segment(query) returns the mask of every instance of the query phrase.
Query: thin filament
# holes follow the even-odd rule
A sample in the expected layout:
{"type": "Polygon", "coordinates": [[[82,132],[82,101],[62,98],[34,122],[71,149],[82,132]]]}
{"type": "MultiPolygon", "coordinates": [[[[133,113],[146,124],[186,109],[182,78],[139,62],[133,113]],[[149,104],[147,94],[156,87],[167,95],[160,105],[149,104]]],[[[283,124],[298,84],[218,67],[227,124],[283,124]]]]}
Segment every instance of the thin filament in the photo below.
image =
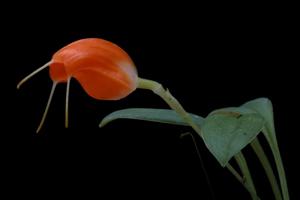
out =
{"type": "Polygon", "coordinates": [[[50,65],[52,61],[50,61],[48,62],[42,66],[31,73],[19,82],[17,86],[17,89],[19,89],[21,85],[27,81],[29,79],[35,75],[39,72],[41,71],[50,65]]]}
{"type": "Polygon", "coordinates": [[[211,182],[210,181],[210,177],[209,179],[208,173],[205,166],[203,159],[195,139],[193,135],[194,134],[192,134],[188,132],[181,135],[181,139],[183,136],[190,135],[194,144],[197,155],[200,161],[201,166],[202,170],[204,173],[205,178],[210,192],[211,198],[211,199],[215,200],[216,199],[214,193],[211,182]]]}
{"type": "Polygon", "coordinates": [[[57,82],[53,82],[52,88],[50,94],[45,110],[43,114],[42,119],[37,129],[36,133],[38,133],[42,127],[43,125],[48,112],[52,98],[57,84],[57,82]]]}
{"type": "Polygon", "coordinates": [[[66,95],[65,108],[65,128],[68,128],[69,119],[68,115],[69,117],[68,111],[69,113],[69,107],[68,109],[69,105],[69,95],[70,83],[71,77],[69,77],[67,81],[66,95]]]}

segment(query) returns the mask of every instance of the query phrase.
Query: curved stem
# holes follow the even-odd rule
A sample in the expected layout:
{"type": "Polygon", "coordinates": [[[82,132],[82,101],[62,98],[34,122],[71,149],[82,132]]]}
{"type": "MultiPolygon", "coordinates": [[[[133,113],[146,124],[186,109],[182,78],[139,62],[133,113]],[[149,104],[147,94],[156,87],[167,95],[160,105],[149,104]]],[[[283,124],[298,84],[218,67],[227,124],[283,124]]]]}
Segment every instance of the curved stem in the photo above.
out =
{"type": "Polygon", "coordinates": [[[159,96],[175,111],[182,117],[184,121],[186,121],[201,137],[201,131],[199,127],[193,121],[191,117],[185,110],[182,106],[177,100],[177,99],[173,97],[171,93],[167,90],[164,89],[160,83],[150,80],[139,78],[138,83],[138,88],[151,90],[152,91],[159,96]]]}
{"type": "MultiPolygon", "coordinates": [[[[147,89],[152,91],[159,96],[175,111],[182,117],[185,122],[186,122],[202,137],[201,129],[196,124],[191,117],[177,100],[169,91],[164,89],[160,83],[150,80],[139,78],[138,83],[138,88],[143,89],[147,89]]],[[[255,188],[252,181],[250,173],[248,168],[247,163],[241,161],[245,161],[245,159],[237,159],[239,164],[239,165],[243,167],[243,173],[246,178],[247,176],[251,184],[253,185],[244,183],[244,180],[242,183],[252,196],[253,199],[259,199],[256,194],[255,188]]],[[[235,173],[235,170],[228,163],[227,168],[241,183],[239,176],[238,178],[237,174],[239,173],[235,173]]]]}
{"type": "Polygon", "coordinates": [[[280,190],[280,189],[273,171],[270,163],[258,139],[259,138],[255,138],[251,143],[251,146],[256,154],[264,169],[270,183],[272,188],[272,190],[276,200],[282,200],[282,196],[280,190]]]}

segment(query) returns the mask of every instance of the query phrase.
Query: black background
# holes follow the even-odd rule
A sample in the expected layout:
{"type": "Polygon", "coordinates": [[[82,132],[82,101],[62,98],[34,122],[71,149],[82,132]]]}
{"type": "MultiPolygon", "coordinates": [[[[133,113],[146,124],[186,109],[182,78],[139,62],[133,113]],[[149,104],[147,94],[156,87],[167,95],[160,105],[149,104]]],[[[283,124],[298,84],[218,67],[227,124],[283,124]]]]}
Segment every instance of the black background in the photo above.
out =
{"type": "MultiPolygon", "coordinates": [[[[47,14],[47,22],[41,13],[35,13],[30,17],[20,15],[21,22],[14,32],[14,46],[18,45],[18,58],[12,59],[15,67],[16,80],[15,84],[32,71],[47,62],[58,49],[71,42],[81,38],[96,37],[112,41],[122,47],[132,58],[137,66],[140,77],[156,80],[169,89],[188,111],[204,116],[214,109],[229,106],[237,106],[249,100],[260,97],[267,97],[273,101],[278,140],[286,169],[292,199],[296,199],[296,186],[294,182],[297,178],[295,163],[297,131],[293,115],[297,106],[296,93],[297,78],[294,46],[295,29],[291,20],[293,16],[285,10],[269,8],[267,13],[264,9],[247,10],[244,8],[228,10],[221,6],[201,7],[162,7],[158,5],[153,8],[148,5],[128,10],[122,7],[103,7],[90,11],[85,9],[95,6],[91,4],[82,8],[82,12],[76,11],[67,13],[62,9],[47,14]]],[[[22,86],[21,90],[16,91],[16,113],[14,131],[16,136],[14,148],[16,163],[13,168],[12,186],[24,196],[34,196],[43,199],[47,197],[72,197],[112,199],[119,198],[145,199],[156,198],[210,199],[210,193],[191,137],[180,138],[180,134],[191,129],[184,127],[129,120],[118,120],[101,129],[97,126],[104,116],[116,110],[131,107],[167,108],[166,104],[151,92],[138,90],[126,98],[119,101],[98,101],[89,97],[75,80],[71,81],[70,100],[70,129],[64,129],[64,109],[65,85],[61,84],[57,89],[45,125],[37,136],[35,131],[42,115],[51,87],[51,82],[46,69],[22,86]]],[[[222,169],[205,147],[200,138],[194,134],[210,178],[216,199],[250,199],[249,195],[226,169],[222,169]]],[[[249,148],[245,150],[258,192],[262,199],[273,199],[272,193],[266,178],[253,152],[249,148]]]]}

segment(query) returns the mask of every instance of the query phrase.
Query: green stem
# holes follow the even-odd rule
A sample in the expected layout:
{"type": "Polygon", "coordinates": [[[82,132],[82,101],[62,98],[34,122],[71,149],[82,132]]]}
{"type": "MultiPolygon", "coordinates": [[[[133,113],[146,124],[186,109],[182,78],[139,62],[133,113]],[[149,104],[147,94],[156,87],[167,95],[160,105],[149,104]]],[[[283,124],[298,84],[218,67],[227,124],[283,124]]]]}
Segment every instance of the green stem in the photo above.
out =
{"type": "Polygon", "coordinates": [[[250,188],[248,187],[246,186],[248,185],[246,185],[244,180],[243,177],[241,177],[239,173],[232,167],[233,166],[228,163],[226,166],[226,167],[234,176],[242,185],[244,185],[247,190],[250,188]]]}
{"type": "MultiPolygon", "coordinates": [[[[235,177],[245,188],[251,195],[252,192],[251,187],[247,184],[246,183],[244,178],[240,176],[240,174],[228,163],[226,166],[226,167],[235,177]]],[[[257,195],[256,198],[256,199],[260,199],[257,195]]]]}
{"type": "Polygon", "coordinates": [[[275,161],[277,168],[281,185],[281,187],[283,195],[283,199],[285,200],[289,200],[289,196],[287,183],[284,169],[282,160],[280,154],[278,146],[277,145],[275,152],[273,153],[274,155],[275,161]]]}
{"type": "Polygon", "coordinates": [[[182,106],[177,100],[177,99],[173,97],[171,93],[167,90],[164,89],[160,83],[150,80],[139,78],[138,88],[151,90],[152,91],[159,96],[175,111],[182,117],[184,121],[186,121],[201,137],[201,131],[199,127],[194,123],[191,117],[185,110],[182,106]]]}
{"type": "Polygon", "coordinates": [[[283,198],[285,200],[289,200],[289,195],[286,177],[285,172],[278,145],[276,137],[275,129],[273,127],[273,131],[272,129],[265,128],[264,127],[263,132],[269,144],[272,151],[273,156],[275,160],[275,162],[277,169],[279,177],[281,187],[283,198]]]}
{"type": "MultiPolygon", "coordinates": [[[[139,78],[138,83],[138,88],[143,89],[147,89],[152,91],[159,96],[175,111],[182,117],[184,121],[185,121],[202,137],[201,129],[194,123],[191,117],[185,110],[182,106],[172,95],[169,91],[164,89],[160,83],[150,80],[139,78]]],[[[259,199],[256,194],[255,188],[253,184],[249,170],[247,166],[247,163],[243,162],[246,159],[237,159],[239,164],[239,165],[243,167],[242,171],[245,177],[249,177],[246,179],[249,180],[252,185],[251,184],[247,184],[238,177],[240,177],[233,167],[228,163],[227,168],[245,187],[250,193],[251,194],[253,199],[259,199]]]]}
{"type": "Polygon", "coordinates": [[[260,199],[257,196],[255,187],[252,179],[251,174],[248,167],[247,162],[242,152],[240,152],[234,156],[244,176],[245,180],[245,183],[249,188],[248,192],[249,191],[251,196],[253,200],[255,200],[260,199]]]}
{"type": "Polygon", "coordinates": [[[251,146],[256,154],[264,169],[270,183],[276,200],[282,200],[282,196],[275,176],[270,163],[258,139],[259,138],[255,138],[251,143],[251,146]]]}

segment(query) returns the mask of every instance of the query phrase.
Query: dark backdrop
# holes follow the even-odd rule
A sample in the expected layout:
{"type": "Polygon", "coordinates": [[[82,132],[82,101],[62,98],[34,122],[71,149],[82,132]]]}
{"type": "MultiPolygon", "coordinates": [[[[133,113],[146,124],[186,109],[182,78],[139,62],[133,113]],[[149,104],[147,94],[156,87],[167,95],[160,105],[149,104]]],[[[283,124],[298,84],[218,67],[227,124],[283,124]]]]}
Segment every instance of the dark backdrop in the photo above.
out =
{"type": "MultiPolygon", "coordinates": [[[[133,17],[128,17],[124,11],[120,14],[102,15],[90,12],[66,14],[52,12],[45,21],[38,19],[41,13],[22,21],[22,25],[14,31],[15,38],[20,54],[13,61],[16,74],[16,83],[33,70],[50,60],[52,55],[60,48],[74,40],[90,37],[97,37],[109,40],[121,46],[133,59],[141,77],[152,79],[160,82],[171,91],[188,111],[205,116],[213,109],[230,106],[237,106],[249,100],[260,97],[267,97],[273,101],[278,139],[286,169],[291,195],[295,195],[294,147],[296,143],[295,120],[291,117],[296,106],[297,81],[295,69],[293,43],[294,28],[285,14],[241,11],[237,13],[215,10],[211,7],[207,13],[204,9],[182,8],[176,9],[155,9],[147,13],[145,18],[141,18],[144,10],[136,9],[137,13],[130,13],[133,17]]],[[[64,111],[65,85],[61,84],[57,89],[44,126],[39,134],[35,134],[52,85],[46,69],[25,84],[16,94],[15,142],[16,146],[13,186],[17,186],[22,194],[44,198],[49,196],[58,197],[80,196],[86,199],[97,198],[108,199],[127,198],[138,199],[155,198],[210,199],[210,193],[191,137],[180,138],[180,134],[191,129],[184,127],[129,120],[116,121],[101,129],[97,127],[104,116],[116,110],[131,107],[143,107],[168,108],[163,101],[150,92],[137,90],[128,97],[119,101],[98,101],[89,97],[75,80],[71,81],[70,98],[70,129],[64,129],[64,111]]],[[[194,134],[206,167],[216,199],[251,199],[244,188],[231,176],[226,169],[222,169],[205,147],[200,138],[194,134]]],[[[266,178],[251,149],[246,149],[245,153],[249,158],[249,162],[259,194],[264,200],[273,198],[266,178]]]]}

